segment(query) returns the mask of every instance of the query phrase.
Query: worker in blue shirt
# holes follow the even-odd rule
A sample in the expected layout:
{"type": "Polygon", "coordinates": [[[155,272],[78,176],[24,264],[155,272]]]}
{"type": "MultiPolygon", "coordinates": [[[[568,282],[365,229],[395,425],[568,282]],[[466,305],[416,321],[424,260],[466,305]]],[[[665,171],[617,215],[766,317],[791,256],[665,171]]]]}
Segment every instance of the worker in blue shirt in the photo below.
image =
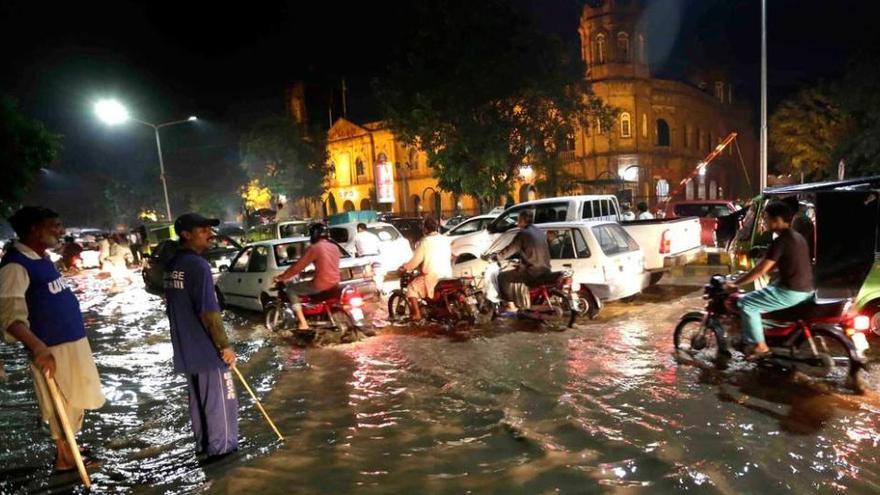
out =
{"type": "Polygon", "coordinates": [[[238,405],[230,366],[234,365],[236,357],[224,330],[219,304],[216,297],[210,265],[200,254],[209,247],[213,232],[212,227],[219,225],[219,220],[206,218],[198,214],[188,213],[177,218],[174,227],[180,241],[180,249],[168,263],[165,276],[165,294],[174,354],[174,371],[185,375],[188,383],[189,401],[193,430],[197,444],[197,453],[206,455],[210,459],[225,455],[238,449],[238,405]]]}

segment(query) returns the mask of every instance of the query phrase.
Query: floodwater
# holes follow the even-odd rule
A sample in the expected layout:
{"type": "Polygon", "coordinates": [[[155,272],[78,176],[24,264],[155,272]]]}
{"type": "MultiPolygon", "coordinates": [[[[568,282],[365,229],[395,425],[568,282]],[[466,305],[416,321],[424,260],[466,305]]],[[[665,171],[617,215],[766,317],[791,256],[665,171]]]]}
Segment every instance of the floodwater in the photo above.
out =
{"type": "MultiPolygon", "coordinates": [[[[679,314],[701,304],[694,290],[665,286],[632,302],[609,305],[598,319],[565,331],[542,331],[529,322],[504,320],[468,339],[445,337],[442,328],[392,327],[363,342],[324,349],[301,349],[266,332],[257,314],[227,311],[225,316],[239,356],[239,367],[287,439],[280,443],[242,388],[240,392],[241,451],[213,465],[202,466],[195,457],[183,378],[172,374],[168,326],[160,299],[146,294],[137,283],[126,291],[109,291],[110,281],[84,275],[74,279],[85,315],[90,339],[109,402],[102,410],[88,413],[81,438],[102,464],[91,471],[95,493],[646,493],[880,493],[879,399],[873,392],[859,398],[829,385],[744,365],[722,373],[706,366],[678,364],[671,355],[671,331],[679,314]]],[[[0,494],[68,491],[77,484],[76,474],[51,475],[52,447],[39,419],[22,348],[4,345],[0,349],[8,377],[0,386],[0,494]]],[[[880,389],[877,372],[868,375],[869,384],[880,389]]]]}

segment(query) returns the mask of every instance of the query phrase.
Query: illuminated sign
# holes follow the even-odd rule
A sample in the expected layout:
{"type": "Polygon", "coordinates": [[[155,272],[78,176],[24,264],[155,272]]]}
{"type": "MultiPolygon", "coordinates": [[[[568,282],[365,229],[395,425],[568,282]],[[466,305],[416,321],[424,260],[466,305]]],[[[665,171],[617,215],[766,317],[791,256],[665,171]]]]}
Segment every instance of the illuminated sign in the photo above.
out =
{"type": "Polygon", "coordinates": [[[393,165],[390,161],[383,161],[375,164],[375,171],[374,175],[375,179],[376,195],[378,203],[395,203],[393,165]]]}

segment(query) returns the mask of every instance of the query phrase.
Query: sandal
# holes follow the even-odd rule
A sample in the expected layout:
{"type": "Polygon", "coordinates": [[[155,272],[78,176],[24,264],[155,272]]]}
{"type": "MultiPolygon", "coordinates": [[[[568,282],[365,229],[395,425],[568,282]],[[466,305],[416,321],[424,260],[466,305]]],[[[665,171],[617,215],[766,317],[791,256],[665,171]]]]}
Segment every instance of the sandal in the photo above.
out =
{"type": "Polygon", "coordinates": [[[747,356],[746,359],[747,362],[755,362],[767,359],[773,356],[772,350],[768,350],[766,351],[754,351],[747,356]]]}

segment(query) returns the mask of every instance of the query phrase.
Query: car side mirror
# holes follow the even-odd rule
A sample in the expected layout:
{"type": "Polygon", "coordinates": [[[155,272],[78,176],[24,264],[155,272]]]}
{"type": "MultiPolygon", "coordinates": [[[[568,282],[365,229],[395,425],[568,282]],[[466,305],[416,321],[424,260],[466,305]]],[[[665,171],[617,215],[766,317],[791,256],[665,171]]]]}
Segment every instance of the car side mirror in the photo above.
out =
{"type": "Polygon", "coordinates": [[[219,268],[218,268],[221,273],[224,272],[228,271],[229,267],[228,265],[220,265],[219,268]]]}

